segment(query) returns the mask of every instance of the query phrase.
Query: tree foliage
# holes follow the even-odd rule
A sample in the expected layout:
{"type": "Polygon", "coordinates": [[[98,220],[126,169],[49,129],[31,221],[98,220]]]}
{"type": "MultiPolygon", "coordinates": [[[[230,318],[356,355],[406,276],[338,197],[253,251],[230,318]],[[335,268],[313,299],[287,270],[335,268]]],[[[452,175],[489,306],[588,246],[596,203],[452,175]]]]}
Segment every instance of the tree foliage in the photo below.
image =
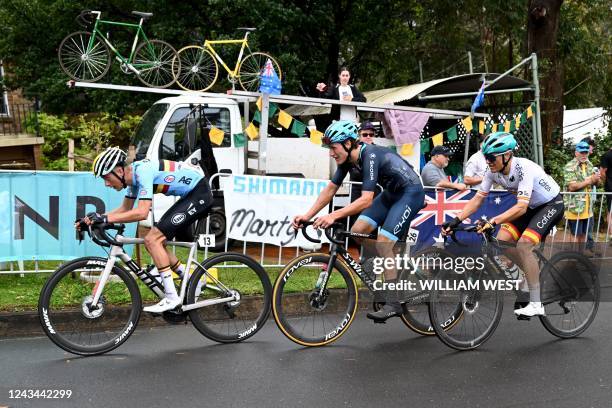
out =
{"type": "MultiPolygon", "coordinates": [[[[467,51],[471,51],[475,72],[502,72],[527,56],[527,31],[528,11],[526,2],[499,0],[333,0],[233,0],[177,1],[153,0],[4,0],[0,3],[0,57],[9,64],[7,86],[24,90],[26,96],[40,96],[45,111],[55,113],[109,112],[113,114],[140,112],[156,99],[156,95],[131,95],[113,91],[68,89],[57,60],[57,48],[63,37],[80,28],[73,19],[84,9],[99,9],[108,20],[137,21],[129,14],[131,10],[155,12],[154,16],[145,23],[145,30],[150,38],[160,38],[179,48],[208,39],[240,38],[243,34],[237,27],[250,26],[259,28],[251,37],[253,49],[267,51],[276,56],[284,72],[283,93],[313,95],[316,82],[335,80],[338,66],[348,64],[362,91],[409,84],[420,81],[419,66],[421,61],[425,81],[468,71],[467,51]]],[[[607,0],[565,0],[561,8],[557,46],[565,75],[563,89],[569,91],[564,102],[568,108],[610,105],[610,8],[607,0]]],[[[118,84],[137,84],[133,76],[123,74],[114,64],[106,81],[118,84]]],[[[132,33],[111,28],[110,37],[125,50],[130,48],[132,33]]],[[[237,49],[229,47],[220,54],[233,62],[237,49]]],[[[220,81],[217,91],[228,89],[227,81],[220,81]]]]}

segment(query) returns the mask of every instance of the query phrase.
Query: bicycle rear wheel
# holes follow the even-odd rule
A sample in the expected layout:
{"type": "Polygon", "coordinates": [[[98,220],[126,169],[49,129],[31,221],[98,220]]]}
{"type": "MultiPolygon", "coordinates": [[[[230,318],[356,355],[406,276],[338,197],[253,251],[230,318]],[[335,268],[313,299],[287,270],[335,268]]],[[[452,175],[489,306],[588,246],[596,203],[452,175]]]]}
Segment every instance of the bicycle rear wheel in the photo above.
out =
{"type": "Polygon", "coordinates": [[[72,33],[63,39],[58,49],[58,56],[61,69],[71,78],[77,81],[94,82],[105,76],[109,70],[111,65],[111,58],[110,51],[105,42],[96,37],[94,39],[91,47],[88,46],[92,36],[91,32],[80,31],[72,33]]]}
{"type": "Polygon", "coordinates": [[[485,268],[484,270],[470,271],[460,274],[451,269],[441,269],[434,279],[439,288],[430,290],[429,314],[433,329],[440,340],[449,347],[459,350],[468,350],[476,348],[488,340],[494,332],[501,318],[503,307],[503,293],[493,288],[486,289],[484,282],[496,278],[485,268]],[[459,307],[462,311],[459,321],[453,321],[456,315],[455,311],[459,307]]]}
{"type": "Polygon", "coordinates": [[[212,340],[223,343],[240,342],[252,336],[263,327],[269,316],[271,304],[272,285],[266,272],[261,265],[251,258],[245,255],[233,253],[223,253],[207,259],[202,265],[203,269],[199,267],[195,270],[190,279],[187,294],[187,305],[203,301],[212,301],[233,296],[235,300],[214,304],[189,311],[190,318],[194,325],[203,335],[212,340]],[[197,284],[202,281],[202,285],[197,284]]]}
{"type": "Polygon", "coordinates": [[[176,57],[172,60],[172,70],[178,85],[185,90],[198,91],[202,92],[211,88],[216,81],[218,74],[218,65],[216,60],[210,52],[201,46],[188,46],[179,50],[176,57]]]}
{"type": "Polygon", "coordinates": [[[553,256],[541,271],[540,277],[541,293],[546,315],[540,316],[540,320],[544,327],[552,334],[561,338],[570,338],[578,336],[588,328],[596,316],[600,299],[600,285],[595,266],[582,254],[575,252],[562,252],[553,256]]]}
{"type": "Polygon", "coordinates": [[[352,322],[357,310],[357,287],[353,277],[342,262],[337,261],[328,276],[326,287],[321,297],[318,293],[317,283],[327,270],[330,254],[313,253],[299,256],[288,263],[279,275],[274,284],[272,309],[275,320],[282,333],[288,338],[298,344],[305,346],[320,346],[328,344],[341,337],[352,322]]]}
{"type": "Polygon", "coordinates": [[[159,88],[166,88],[170,86],[176,81],[173,72],[173,61],[177,54],[176,50],[169,44],[160,40],[149,40],[138,45],[135,51],[133,63],[132,64],[140,73],[138,77],[141,82],[150,87],[159,88]]]}
{"type": "Polygon", "coordinates": [[[270,59],[275,70],[280,80],[282,80],[282,73],[279,65],[273,57],[266,53],[259,52],[255,52],[246,56],[241,62],[238,73],[240,85],[245,91],[256,92],[259,90],[261,80],[261,76],[265,67],[267,60],[270,59]]]}
{"type": "Polygon", "coordinates": [[[93,257],[80,258],[62,266],[48,279],[41,291],[38,309],[41,324],[48,337],[57,345],[68,352],[85,356],[105,353],[121,345],[134,331],[138,323],[141,311],[141,298],[137,284],[127,271],[115,265],[105,286],[97,308],[90,309],[94,289],[108,259],[93,257]]]}

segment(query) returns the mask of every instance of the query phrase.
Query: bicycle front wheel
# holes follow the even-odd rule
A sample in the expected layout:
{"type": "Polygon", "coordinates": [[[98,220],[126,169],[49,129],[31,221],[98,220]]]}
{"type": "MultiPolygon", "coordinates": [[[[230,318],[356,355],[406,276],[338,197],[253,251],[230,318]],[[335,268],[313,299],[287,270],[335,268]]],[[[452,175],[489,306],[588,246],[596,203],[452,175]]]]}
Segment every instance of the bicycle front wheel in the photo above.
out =
{"type": "Polygon", "coordinates": [[[49,338],[57,345],[68,352],[85,356],[105,353],[114,349],[126,341],[136,328],[141,313],[141,298],[137,284],[127,271],[117,265],[113,266],[111,273],[96,308],[91,306],[94,290],[107,262],[106,258],[87,257],[80,258],[62,266],[48,279],[42,289],[39,300],[38,311],[42,327],[49,338]]]}
{"type": "Polygon", "coordinates": [[[201,46],[188,46],[179,50],[176,57],[172,60],[172,70],[178,85],[185,90],[198,91],[202,92],[211,88],[216,81],[218,74],[218,65],[216,60],[210,52],[201,46]]]}
{"type": "Polygon", "coordinates": [[[141,82],[150,87],[159,88],[167,88],[175,82],[175,78],[173,74],[173,61],[177,54],[176,50],[169,44],[160,40],[150,40],[140,44],[135,51],[133,65],[139,72],[138,78],[141,82]]]}
{"type": "MultiPolygon", "coordinates": [[[[406,304],[401,318],[405,325],[413,331],[424,336],[433,336],[436,334],[429,317],[429,291],[425,291],[426,284],[425,282],[433,280],[436,275],[439,268],[446,259],[453,258],[451,253],[443,249],[435,247],[432,247],[416,253],[412,256],[419,263],[414,272],[410,270],[400,272],[400,280],[412,281],[417,289],[416,293],[412,294],[406,298],[406,304]]],[[[459,321],[463,312],[461,307],[458,304],[455,309],[449,309],[450,313],[447,319],[444,320],[442,330],[448,330],[459,321]]]]}
{"type": "Polygon", "coordinates": [[[238,73],[239,77],[239,82],[241,86],[245,91],[256,92],[259,90],[262,74],[268,59],[272,62],[272,65],[276,72],[280,80],[282,80],[282,73],[279,65],[273,57],[268,54],[260,52],[255,52],[246,56],[241,62],[238,73]]]}
{"type": "Polygon", "coordinates": [[[435,288],[430,291],[429,316],[434,330],[439,339],[448,346],[457,350],[468,350],[477,348],[490,338],[498,325],[501,318],[503,307],[503,292],[485,284],[495,280],[494,276],[486,268],[482,270],[466,271],[460,274],[453,269],[441,269],[434,278],[435,288]],[[453,321],[459,308],[462,312],[458,321],[453,321]]]}
{"type": "Polygon", "coordinates": [[[94,82],[105,76],[109,70],[111,65],[111,58],[110,51],[105,43],[97,37],[94,38],[90,47],[89,44],[92,38],[92,33],[83,31],[70,34],[62,40],[58,49],[58,56],[61,69],[71,78],[77,81],[94,82]]]}
{"type": "Polygon", "coordinates": [[[545,310],[545,316],[540,316],[540,320],[544,327],[552,334],[561,338],[570,338],[578,336],[588,328],[596,316],[600,299],[600,285],[595,266],[582,254],[575,252],[562,252],[553,256],[540,272],[540,279],[541,295],[545,310]]]}
{"type": "Polygon", "coordinates": [[[199,302],[210,302],[210,304],[189,311],[189,315],[193,324],[203,335],[212,340],[223,343],[232,343],[242,341],[252,336],[263,327],[269,316],[271,305],[272,285],[266,272],[261,265],[251,258],[245,255],[233,253],[223,253],[210,258],[194,271],[189,282],[187,301],[188,305],[199,302]],[[221,301],[225,298],[234,298],[230,300],[221,301]]]}
{"type": "Polygon", "coordinates": [[[336,261],[331,272],[327,273],[330,255],[321,253],[303,254],[287,264],[276,280],[274,285],[272,309],[275,320],[282,333],[291,340],[303,346],[320,346],[328,344],[340,338],[346,331],[352,322],[357,310],[357,287],[354,278],[343,263],[336,261]],[[325,280],[325,288],[321,294],[316,284],[323,284],[325,280]]]}

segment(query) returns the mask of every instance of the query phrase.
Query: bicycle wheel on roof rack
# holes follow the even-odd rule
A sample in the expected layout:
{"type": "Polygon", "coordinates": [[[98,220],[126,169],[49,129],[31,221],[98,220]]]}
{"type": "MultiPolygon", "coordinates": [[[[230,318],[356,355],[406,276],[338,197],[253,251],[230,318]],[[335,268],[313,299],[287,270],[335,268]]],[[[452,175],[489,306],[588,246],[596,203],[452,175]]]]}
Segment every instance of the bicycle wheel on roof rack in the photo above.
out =
{"type": "Polygon", "coordinates": [[[269,54],[261,52],[255,52],[244,57],[240,64],[238,75],[239,82],[242,88],[246,91],[253,92],[257,92],[259,89],[261,81],[261,77],[268,59],[270,60],[274,69],[280,80],[282,80],[282,73],[279,65],[275,59],[269,54]]]}
{"type": "Polygon", "coordinates": [[[92,39],[92,32],[80,31],[69,35],[62,40],[58,49],[58,57],[61,69],[73,80],[87,82],[95,82],[104,77],[109,71],[111,64],[111,56],[110,51],[105,42],[101,40],[96,36],[92,39]]]}

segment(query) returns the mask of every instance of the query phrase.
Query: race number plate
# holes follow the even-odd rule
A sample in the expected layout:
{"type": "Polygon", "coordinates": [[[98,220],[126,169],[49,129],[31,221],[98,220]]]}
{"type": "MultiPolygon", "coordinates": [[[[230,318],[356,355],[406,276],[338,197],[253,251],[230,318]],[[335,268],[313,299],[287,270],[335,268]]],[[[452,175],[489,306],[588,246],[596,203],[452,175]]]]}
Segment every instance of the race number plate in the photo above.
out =
{"type": "Polygon", "coordinates": [[[215,235],[213,234],[200,234],[199,237],[198,242],[200,247],[214,247],[215,245],[215,235]]]}

